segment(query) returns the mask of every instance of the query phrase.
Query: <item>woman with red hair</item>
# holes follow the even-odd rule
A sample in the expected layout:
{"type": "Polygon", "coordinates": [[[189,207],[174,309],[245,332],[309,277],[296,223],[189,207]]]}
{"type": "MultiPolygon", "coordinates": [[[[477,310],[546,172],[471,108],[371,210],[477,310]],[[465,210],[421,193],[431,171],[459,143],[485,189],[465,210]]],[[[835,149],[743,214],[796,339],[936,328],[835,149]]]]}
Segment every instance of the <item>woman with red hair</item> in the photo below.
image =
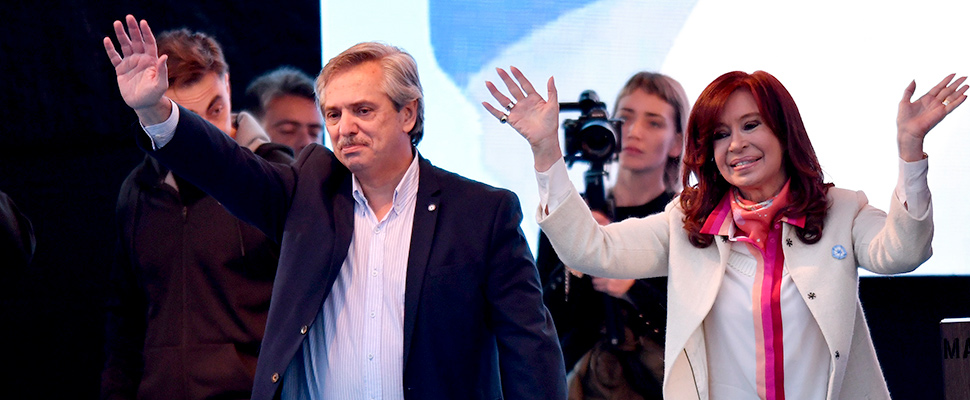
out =
{"type": "Polygon", "coordinates": [[[901,175],[888,214],[869,205],[864,193],[836,188],[826,182],[794,101],[783,85],[768,72],[730,72],[716,79],[700,94],[690,114],[685,141],[683,191],[661,214],[599,226],[567,177],[558,138],[558,101],[553,79],[548,80],[548,101],[544,100],[520,71],[511,67],[513,77],[500,68],[499,73],[512,97],[505,96],[489,81],[486,86],[508,113],[482,103],[497,118],[512,125],[532,146],[540,189],[539,223],[564,263],[583,273],[622,279],[668,276],[668,319],[663,390],[666,398],[675,399],[821,399],[889,398],[858,297],[858,267],[883,275],[912,271],[930,257],[933,226],[929,191],[926,181],[927,159],[922,147],[926,133],[966,99],[965,78],[947,77],[914,102],[915,82],[906,87],[896,122],[901,175]]]}

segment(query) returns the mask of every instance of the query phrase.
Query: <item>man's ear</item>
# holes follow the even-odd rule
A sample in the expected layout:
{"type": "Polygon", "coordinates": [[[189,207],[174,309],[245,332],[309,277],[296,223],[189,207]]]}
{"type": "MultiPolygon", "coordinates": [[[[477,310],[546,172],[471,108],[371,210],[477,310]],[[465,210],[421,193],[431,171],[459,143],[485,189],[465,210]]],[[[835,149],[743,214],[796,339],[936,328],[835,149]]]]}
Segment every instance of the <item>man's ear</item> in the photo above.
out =
{"type": "Polygon", "coordinates": [[[399,114],[402,119],[403,117],[404,129],[404,133],[408,134],[414,127],[416,123],[417,111],[417,104],[418,100],[416,99],[409,102],[403,106],[399,114]]]}
{"type": "Polygon", "coordinates": [[[227,89],[227,92],[230,96],[231,99],[231,87],[229,74],[227,71],[224,75],[224,82],[227,89]]]}

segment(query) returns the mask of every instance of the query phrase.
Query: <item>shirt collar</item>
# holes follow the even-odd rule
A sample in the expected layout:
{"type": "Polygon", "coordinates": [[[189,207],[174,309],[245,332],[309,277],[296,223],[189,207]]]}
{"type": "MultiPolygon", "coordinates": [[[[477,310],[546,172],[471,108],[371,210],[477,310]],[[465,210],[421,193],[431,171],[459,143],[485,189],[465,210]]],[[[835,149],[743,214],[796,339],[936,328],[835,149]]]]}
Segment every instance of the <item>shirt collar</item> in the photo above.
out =
{"type": "MultiPolygon", "coordinates": [[[[391,212],[397,212],[408,201],[415,201],[419,179],[419,173],[418,160],[420,156],[415,148],[415,155],[401,180],[395,188],[392,202],[393,206],[391,212]]],[[[363,194],[357,177],[353,174],[352,185],[352,194],[358,206],[367,207],[368,203],[366,198],[363,194]]]]}

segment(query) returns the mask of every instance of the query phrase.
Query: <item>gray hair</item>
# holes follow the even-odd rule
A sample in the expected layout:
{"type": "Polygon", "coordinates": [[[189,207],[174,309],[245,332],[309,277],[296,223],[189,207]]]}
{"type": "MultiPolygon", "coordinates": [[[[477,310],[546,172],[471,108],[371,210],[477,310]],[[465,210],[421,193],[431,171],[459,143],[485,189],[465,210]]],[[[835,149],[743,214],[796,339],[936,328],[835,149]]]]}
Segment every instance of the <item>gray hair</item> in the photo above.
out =
{"type": "Polygon", "coordinates": [[[246,95],[257,101],[250,111],[258,118],[263,118],[266,112],[266,108],[270,101],[276,98],[289,95],[307,99],[312,101],[316,100],[313,81],[307,74],[293,67],[283,66],[260,76],[251,82],[246,91],[246,95]]]}
{"type": "Polygon", "coordinates": [[[369,61],[378,61],[383,71],[383,80],[380,86],[390,99],[396,110],[400,111],[408,102],[417,101],[415,126],[409,131],[412,146],[417,146],[423,136],[423,113],[424,109],[422,88],[418,77],[417,66],[413,57],[400,48],[377,42],[363,42],[349,48],[332,59],[326,64],[316,80],[316,86],[319,104],[323,105],[325,101],[325,88],[334,75],[369,61]]]}

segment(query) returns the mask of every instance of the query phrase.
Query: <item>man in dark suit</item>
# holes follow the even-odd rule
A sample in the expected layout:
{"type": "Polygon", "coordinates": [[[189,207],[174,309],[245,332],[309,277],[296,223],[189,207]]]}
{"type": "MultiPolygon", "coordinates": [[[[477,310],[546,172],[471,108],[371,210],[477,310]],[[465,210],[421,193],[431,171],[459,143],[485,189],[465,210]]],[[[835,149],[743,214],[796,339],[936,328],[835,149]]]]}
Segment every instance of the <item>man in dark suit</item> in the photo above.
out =
{"type": "Polygon", "coordinates": [[[564,366],[550,315],[542,303],[538,275],[520,227],[521,211],[515,196],[434,167],[415,151],[423,133],[423,101],[414,58],[399,49],[376,43],[360,43],[331,60],[317,79],[317,94],[335,153],[319,145],[309,145],[294,164],[285,166],[262,161],[221,134],[216,128],[165,98],[165,56],[158,57],[148,24],[127,16],[128,34],[121,22],[114,22],[121,55],[107,37],[104,46],[116,70],[123,99],[134,109],[148,135],[139,135],[143,147],[161,162],[220,201],[235,214],[281,242],[281,256],[254,385],[253,398],[426,399],[565,399],[564,366]]]}

